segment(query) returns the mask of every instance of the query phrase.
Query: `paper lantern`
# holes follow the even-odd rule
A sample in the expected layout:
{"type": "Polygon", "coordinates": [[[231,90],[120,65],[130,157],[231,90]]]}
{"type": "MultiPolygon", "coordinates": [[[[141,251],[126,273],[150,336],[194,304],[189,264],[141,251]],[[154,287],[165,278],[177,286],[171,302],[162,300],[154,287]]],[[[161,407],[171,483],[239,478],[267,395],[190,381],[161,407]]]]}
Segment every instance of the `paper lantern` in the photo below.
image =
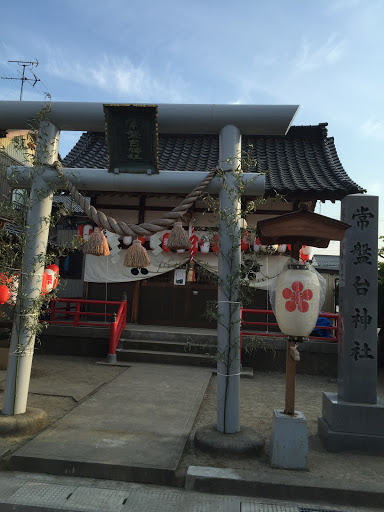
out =
{"type": "Polygon", "coordinates": [[[10,284],[8,283],[12,282],[12,277],[7,275],[8,274],[1,273],[0,276],[0,284],[5,285],[10,284]]]}
{"type": "Polygon", "coordinates": [[[300,251],[300,258],[305,262],[309,260],[312,248],[313,247],[307,246],[302,246],[301,250],[300,251]]]}
{"type": "Polygon", "coordinates": [[[82,235],[85,240],[88,240],[91,233],[93,233],[93,226],[89,224],[85,224],[83,230],[83,235],[82,235]]]}
{"type": "Polygon", "coordinates": [[[93,231],[93,226],[89,224],[85,224],[87,225],[79,225],[77,229],[77,233],[79,237],[86,239],[84,240],[88,240],[89,236],[93,231]]]}
{"type": "Polygon", "coordinates": [[[310,271],[308,267],[304,265],[288,265],[287,270],[283,271],[278,277],[276,281],[275,312],[277,322],[282,332],[287,336],[308,337],[314,328],[319,314],[321,289],[320,282],[316,274],[310,271]]]}
{"type": "Polygon", "coordinates": [[[55,279],[53,288],[56,288],[58,284],[59,278],[59,267],[55,264],[51,264],[46,267],[45,271],[48,270],[53,270],[55,279]]]}
{"type": "Polygon", "coordinates": [[[58,275],[59,273],[59,267],[55,264],[51,264],[47,266],[46,269],[50,269],[57,273],[58,275]]]}
{"type": "Polygon", "coordinates": [[[242,235],[241,242],[241,250],[244,251],[248,250],[249,248],[249,233],[246,231],[244,231],[242,235]]]}
{"type": "Polygon", "coordinates": [[[254,252],[258,253],[259,252],[261,247],[260,240],[257,236],[254,240],[253,247],[254,252]]]}
{"type": "Polygon", "coordinates": [[[300,258],[305,262],[309,260],[311,255],[312,247],[310,246],[302,246],[301,250],[300,251],[300,258]]]}
{"type": "Polygon", "coordinates": [[[205,254],[209,253],[210,249],[210,243],[208,238],[204,237],[200,240],[200,251],[204,254],[205,254]]]}
{"type": "Polygon", "coordinates": [[[164,252],[168,252],[171,250],[167,248],[167,245],[170,233],[168,232],[164,234],[162,238],[162,249],[164,252]]]}
{"type": "Polygon", "coordinates": [[[219,236],[220,235],[216,234],[213,239],[213,246],[212,248],[213,252],[217,253],[219,250],[219,236]]]}
{"type": "Polygon", "coordinates": [[[44,270],[44,273],[47,275],[45,289],[45,293],[50,293],[53,289],[55,286],[56,277],[56,273],[51,269],[48,269],[48,268],[44,270]]]}
{"type": "Polygon", "coordinates": [[[138,237],[138,240],[140,240],[141,244],[144,245],[146,240],[145,236],[141,236],[143,237],[138,237]]]}
{"type": "Polygon", "coordinates": [[[8,287],[2,284],[0,286],[0,304],[3,304],[9,300],[10,296],[10,291],[8,287]]]}
{"type": "Polygon", "coordinates": [[[48,276],[44,271],[43,273],[42,280],[41,291],[41,295],[45,295],[47,293],[46,289],[48,276]]]}
{"type": "Polygon", "coordinates": [[[124,236],[123,239],[123,244],[127,246],[129,246],[132,242],[132,236],[124,236]]]}
{"type": "Polygon", "coordinates": [[[287,248],[287,245],[285,244],[279,244],[277,250],[280,253],[285,253],[287,248]]]}

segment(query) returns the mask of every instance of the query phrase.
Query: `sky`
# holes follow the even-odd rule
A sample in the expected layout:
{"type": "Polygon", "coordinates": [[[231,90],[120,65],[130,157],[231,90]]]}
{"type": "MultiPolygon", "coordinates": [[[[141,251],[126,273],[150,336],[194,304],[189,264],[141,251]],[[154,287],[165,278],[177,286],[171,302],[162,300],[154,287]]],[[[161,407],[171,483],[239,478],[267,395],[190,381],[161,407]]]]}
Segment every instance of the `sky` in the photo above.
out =
{"type": "MultiPolygon", "coordinates": [[[[22,68],[8,60],[39,61],[32,69],[40,81],[33,87],[31,82],[24,85],[23,100],[43,100],[47,92],[54,101],[97,101],[105,103],[132,103],[297,104],[301,106],[293,124],[300,125],[328,122],[328,134],[334,138],[339,157],[348,175],[371,194],[382,196],[384,191],[382,148],[384,144],[384,0],[241,0],[237,3],[227,0],[162,1],[114,0],[103,2],[96,0],[57,0],[52,2],[20,0],[6,3],[1,7],[0,30],[0,77],[17,77],[22,68]]],[[[19,101],[20,81],[0,79],[0,99],[19,101]]],[[[80,137],[78,132],[61,132],[60,153],[64,157],[80,137]]],[[[315,211],[339,219],[340,203],[325,202],[315,211]]],[[[314,252],[338,254],[338,243],[332,241],[328,249],[314,252]]],[[[384,205],[380,205],[380,234],[384,236],[384,205]]],[[[31,69],[26,76],[32,78],[31,69]]]]}

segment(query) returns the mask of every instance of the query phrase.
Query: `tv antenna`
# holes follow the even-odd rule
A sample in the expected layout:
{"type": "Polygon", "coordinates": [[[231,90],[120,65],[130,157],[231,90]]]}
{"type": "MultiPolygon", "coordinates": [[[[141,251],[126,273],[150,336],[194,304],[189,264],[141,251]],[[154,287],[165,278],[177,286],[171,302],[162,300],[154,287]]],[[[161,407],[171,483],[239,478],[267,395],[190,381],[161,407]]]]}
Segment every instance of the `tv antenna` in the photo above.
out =
{"type": "Polygon", "coordinates": [[[15,63],[23,67],[22,73],[19,74],[19,77],[1,77],[1,79],[14,80],[21,80],[20,100],[22,100],[23,88],[25,82],[33,82],[32,87],[34,87],[37,82],[41,81],[36,75],[33,71],[33,66],[37,67],[39,63],[37,59],[34,61],[27,61],[11,60],[7,62],[11,63],[15,63]],[[34,78],[29,78],[25,76],[26,68],[31,72],[34,78]]]}

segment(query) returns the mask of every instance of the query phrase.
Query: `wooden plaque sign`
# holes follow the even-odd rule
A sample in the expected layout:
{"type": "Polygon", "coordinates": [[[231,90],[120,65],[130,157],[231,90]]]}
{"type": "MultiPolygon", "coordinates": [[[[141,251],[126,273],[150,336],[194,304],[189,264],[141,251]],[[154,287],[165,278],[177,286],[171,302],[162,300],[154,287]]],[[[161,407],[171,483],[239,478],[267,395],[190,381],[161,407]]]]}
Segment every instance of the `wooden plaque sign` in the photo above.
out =
{"type": "Polygon", "coordinates": [[[150,174],[159,172],[158,153],[158,138],[157,105],[104,105],[104,112],[106,127],[106,142],[108,150],[108,171],[115,173],[146,173],[150,174]]]}

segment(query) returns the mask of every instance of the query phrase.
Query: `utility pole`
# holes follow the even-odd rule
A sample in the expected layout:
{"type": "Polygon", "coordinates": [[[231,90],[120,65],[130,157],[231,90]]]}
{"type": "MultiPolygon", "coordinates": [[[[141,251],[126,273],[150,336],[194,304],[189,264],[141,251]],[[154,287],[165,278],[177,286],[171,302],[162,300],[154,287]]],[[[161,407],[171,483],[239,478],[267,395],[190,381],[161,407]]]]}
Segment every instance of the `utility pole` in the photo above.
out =
{"type": "Polygon", "coordinates": [[[38,81],[41,81],[32,70],[33,66],[37,67],[39,63],[38,61],[24,61],[12,60],[8,63],[17,63],[18,65],[23,67],[22,75],[18,77],[1,77],[1,79],[16,80],[20,80],[21,82],[20,101],[22,101],[22,97],[24,82],[34,82],[31,87],[34,87],[38,81]],[[34,78],[27,78],[25,75],[26,67],[28,67],[34,78]]]}

